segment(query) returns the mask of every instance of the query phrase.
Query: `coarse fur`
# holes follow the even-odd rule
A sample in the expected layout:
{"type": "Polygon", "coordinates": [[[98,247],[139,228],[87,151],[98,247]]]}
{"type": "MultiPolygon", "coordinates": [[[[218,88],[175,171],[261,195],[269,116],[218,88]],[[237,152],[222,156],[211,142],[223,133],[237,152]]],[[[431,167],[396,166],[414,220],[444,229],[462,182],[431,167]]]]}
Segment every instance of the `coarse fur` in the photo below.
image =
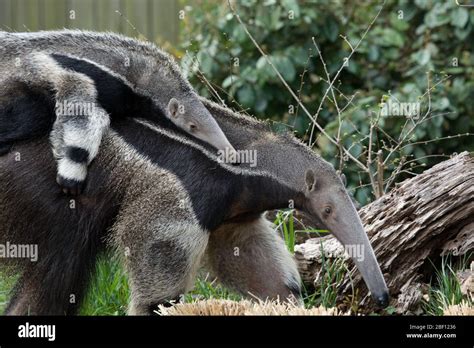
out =
{"type": "MultiPolygon", "coordinates": [[[[257,149],[259,157],[258,168],[270,172],[297,190],[301,189],[305,184],[300,174],[310,169],[314,170],[320,183],[318,193],[329,191],[329,195],[316,195],[311,199],[316,202],[324,202],[340,195],[347,197],[342,183],[331,166],[291,135],[275,135],[269,126],[250,117],[238,114],[209,101],[202,99],[224,130],[228,133],[231,140],[239,145],[239,149],[257,149]]],[[[235,238],[219,238],[219,243],[214,243],[213,239],[220,235],[228,235],[245,236],[239,231],[247,231],[248,236],[260,231],[258,238],[262,246],[260,255],[268,255],[269,260],[280,259],[277,253],[269,253],[265,246],[269,245],[264,238],[273,239],[274,232],[261,216],[238,223],[224,223],[218,227],[218,231],[225,231],[218,234],[211,233],[206,258],[209,269],[225,284],[245,294],[248,290],[248,283],[244,281],[230,281],[234,279],[248,279],[252,272],[265,273],[267,268],[267,263],[253,262],[253,269],[234,267],[235,263],[222,261],[221,255],[227,255],[225,245],[226,240],[235,244],[235,238]]],[[[369,243],[366,250],[365,264],[359,262],[358,266],[370,288],[375,289],[373,295],[380,304],[387,301],[383,294],[384,283],[382,278],[378,275],[380,271],[369,243]],[[382,281],[380,286],[380,277],[382,281]]],[[[259,288],[264,292],[256,295],[270,296],[276,284],[288,284],[292,282],[290,278],[299,279],[294,263],[285,262],[283,267],[289,271],[281,274],[294,274],[289,278],[262,278],[253,286],[259,288]]],[[[350,213],[356,211],[350,201],[344,199],[337,203],[349,211],[347,221],[354,221],[353,226],[360,224],[358,217],[354,218],[350,213]]],[[[241,254],[240,258],[243,262],[246,255],[254,255],[250,244],[246,244],[247,251],[241,254]]],[[[336,229],[336,236],[345,245],[355,241],[340,238],[336,229]]],[[[324,215],[317,219],[320,228],[324,226],[324,215]]],[[[359,231],[349,228],[356,237],[362,235],[359,231]]],[[[255,242],[255,250],[259,249],[259,244],[255,242]]],[[[252,256],[247,260],[252,263],[252,256]]]]}
{"type": "MultiPolygon", "coordinates": [[[[152,45],[118,35],[76,31],[55,31],[32,33],[0,33],[0,85],[4,91],[13,87],[19,82],[51,94],[56,103],[56,119],[51,134],[53,150],[58,162],[58,182],[68,193],[79,194],[87,174],[87,167],[97,155],[102,137],[110,122],[109,116],[116,117],[134,110],[139,105],[139,112],[151,118],[167,116],[175,125],[197,138],[209,143],[219,150],[235,151],[215,121],[201,102],[171,57],[152,45]],[[107,97],[107,90],[111,90],[115,97],[113,101],[107,97]]],[[[9,140],[13,135],[8,133],[4,138],[0,137],[0,152],[6,152],[11,144],[9,140]]],[[[23,125],[21,137],[28,138],[27,123],[21,118],[15,122],[23,125]]],[[[0,115],[0,128],[7,130],[4,120],[13,114],[0,115]]]]}
{"type": "MultiPolygon", "coordinates": [[[[111,123],[113,130],[104,137],[103,149],[91,167],[91,181],[87,184],[84,194],[72,200],[53,192],[50,179],[54,174],[54,161],[48,151],[45,139],[15,145],[10,154],[0,157],[0,218],[1,234],[0,243],[38,244],[39,259],[35,263],[25,260],[10,259],[2,261],[19,266],[22,272],[6,314],[71,314],[77,311],[97,254],[106,247],[105,240],[109,240],[124,258],[130,277],[132,292],[130,314],[148,314],[158,303],[175,298],[189,289],[208,243],[209,236],[225,221],[235,222],[257,218],[264,210],[285,207],[292,198],[299,209],[305,209],[303,192],[292,190],[271,175],[261,172],[252,172],[219,163],[213,153],[175,133],[156,127],[148,121],[125,119],[111,123]],[[161,145],[167,145],[168,152],[158,151],[161,145]],[[175,158],[179,158],[189,165],[184,165],[175,158]]],[[[299,277],[293,260],[288,255],[283,257],[272,254],[286,252],[282,239],[272,236],[267,243],[263,237],[256,241],[257,251],[269,253],[267,266],[278,260],[272,267],[285,269],[278,276],[272,275],[272,280],[248,279],[247,284],[256,296],[284,298],[299,293],[299,277]],[[278,287],[256,287],[259,282],[278,282],[278,287]],[[274,245],[276,250],[267,250],[274,245]]],[[[241,291],[248,294],[243,285],[241,291]]]]}

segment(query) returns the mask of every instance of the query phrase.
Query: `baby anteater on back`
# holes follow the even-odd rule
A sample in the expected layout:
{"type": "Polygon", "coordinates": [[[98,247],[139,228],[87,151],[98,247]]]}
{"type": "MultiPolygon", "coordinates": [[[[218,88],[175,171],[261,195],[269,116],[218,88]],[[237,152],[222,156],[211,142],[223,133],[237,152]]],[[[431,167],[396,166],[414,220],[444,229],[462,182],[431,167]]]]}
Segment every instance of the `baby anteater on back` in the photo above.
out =
{"type": "Polygon", "coordinates": [[[57,181],[66,193],[78,194],[86,180],[88,166],[97,155],[104,132],[108,129],[111,119],[123,117],[142,117],[158,122],[161,126],[176,127],[211,145],[219,150],[235,151],[216,122],[200,100],[171,57],[153,45],[118,35],[66,30],[34,33],[0,33],[0,153],[7,151],[13,141],[30,138],[38,129],[33,117],[17,111],[26,100],[15,99],[14,89],[20,84],[29,89],[42,91],[54,101],[56,118],[52,127],[50,138],[58,166],[57,181]]]}

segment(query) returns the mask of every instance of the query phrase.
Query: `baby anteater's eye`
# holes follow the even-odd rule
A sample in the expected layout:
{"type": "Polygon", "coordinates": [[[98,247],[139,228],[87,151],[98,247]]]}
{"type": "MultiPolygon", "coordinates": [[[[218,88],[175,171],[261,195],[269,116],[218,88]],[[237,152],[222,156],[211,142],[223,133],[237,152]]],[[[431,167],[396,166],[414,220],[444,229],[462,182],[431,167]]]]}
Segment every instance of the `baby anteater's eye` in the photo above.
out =
{"type": "Polygon", "coordinates": [[[328,215],[331,214],[332,210],[332,208],[328,206],[324,208],[325,215],[326,214],[328,215]]]}
{"type": "Polygon", "coordinates": [[[194,124],[190,124],[189,127],[189,129],[191,132],[196,130],[197,128],[198,127],[194,124]]]}

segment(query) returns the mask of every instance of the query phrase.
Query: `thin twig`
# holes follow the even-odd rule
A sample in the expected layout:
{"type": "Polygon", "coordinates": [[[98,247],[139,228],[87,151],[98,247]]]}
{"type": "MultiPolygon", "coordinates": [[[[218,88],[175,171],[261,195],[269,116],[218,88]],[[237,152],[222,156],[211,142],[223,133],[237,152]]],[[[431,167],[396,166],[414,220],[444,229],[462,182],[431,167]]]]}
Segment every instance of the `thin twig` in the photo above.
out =
{"type": "MultiPolygon", "coordinates": [[[[314,117],[316,121],[322,109],[322,106],[329,92],[329,90],[338,78],[344,68],[349,62],[351,58],[358,48],[380,15],[386,3],[386,0],[384,1],[376,15],[370,23],[363,34],[361,38],[353,48],[350,53],[341,66],[332,80],[329,86],[326,90],[321,100],[320,104],[314,117]]],[[[314,127],[313,123],[313,128],[311,134],[312,135],[314,127]]],[[[310,145],[311,143],[311,136],[310,138],[310,145]]]]}
{"type": "MultiPolygon", "coordinates": [[[[240,17],[240,16],[234,8],[230,0],[228,0],[229,8],[230,6],[231,11],[241,25],[246,34],[258,50],[262,56],[274,71],[282,83],[296,101],[301,108],[310,119],[315,127],[317,127],[320,132],[332,143],[338,147],[338,144],[324,129],[316,120],[307,109],[292,89],[288,84],[281,74],[271,61],[267,55],[256,41],[240,17]]],[[[345,154],[358,166],[363,170],[367,170],[364,164],[356,158],[344,148],[345,154]]]]}

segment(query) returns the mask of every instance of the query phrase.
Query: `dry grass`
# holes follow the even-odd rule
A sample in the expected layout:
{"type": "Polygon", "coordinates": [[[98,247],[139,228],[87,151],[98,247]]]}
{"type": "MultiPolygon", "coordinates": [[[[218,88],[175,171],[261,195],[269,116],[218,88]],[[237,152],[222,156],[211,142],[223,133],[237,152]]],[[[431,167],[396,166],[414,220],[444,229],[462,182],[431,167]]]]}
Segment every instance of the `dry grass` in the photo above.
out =
{"type": "Polygon", "coordinates": [[[238,301],[210,299],[211,300],[200,301],[192,303],[179,303],[169,307],[159,306],[157,313],[161,315],[169,316],[186,315],[215,316],[242,316],[265,315],[279,316],[284,315],[315,315],[322,316],[349,315],[346,313],[341,313],[338,309],[334,308],[315,307],[310,309],[306,309],[293,304],[267,301],[258,303],[246,300],[242,301],[238,301]]]}
{"type": "Polygon", "coordinates": [[[457,305],[451,305],[444,309],[443,314],[446,316],[456,316],[460,315],[467,316],[474,316],[474,307],[467,302],[465,301],[464,301],[457,305]]]}

